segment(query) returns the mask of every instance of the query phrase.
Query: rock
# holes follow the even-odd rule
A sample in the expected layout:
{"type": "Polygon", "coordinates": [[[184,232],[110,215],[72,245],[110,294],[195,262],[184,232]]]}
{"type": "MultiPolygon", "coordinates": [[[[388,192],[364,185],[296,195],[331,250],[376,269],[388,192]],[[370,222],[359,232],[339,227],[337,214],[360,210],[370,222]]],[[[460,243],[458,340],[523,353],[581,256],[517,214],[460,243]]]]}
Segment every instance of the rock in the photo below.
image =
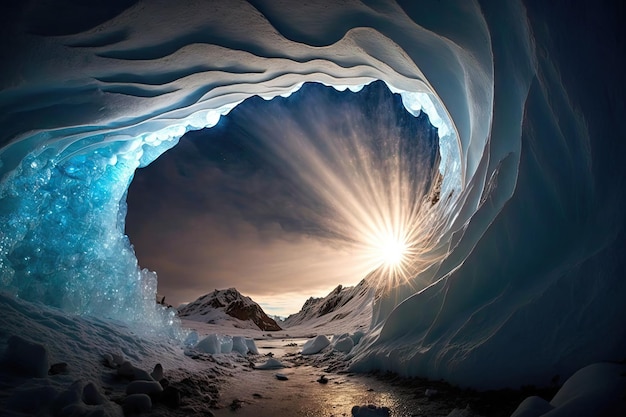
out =
{"type": "Polygon", "coordinates": [[[157,363],[154,368],[153,372],[150,374],[152,378],[156,381],[161,381],[159,380],[163,379],[163,368],[161,364],[159,363],[157,363]]]}
{"type": "Polygon", "coordinates": [[[152,400],[148,395],[144,394],[132,394],[127,396],[124,400],[122,407],[125,415],[149,412],[152,407],[152,400]]]}
{"type": "Polygon", "coordinates": [[[112,369],[116,369],[119,365],[116,363],[115,362],[112,355],[108,353],[104,353],[103,356],[104,365],[112,369]]]}
{"type": "Polygon", "coordinates": [[[115,365],[115,367],[119,367],[121,365],[125,362],[124,356],[120,353],[112,353],[111,355],[113,362],[115,365]]]}
{"type": "Polygon", "coordinates": [[[167,386],[163,391],[160,397],[160,401],[165,405],[171,408],[177,408],[180,406],[181,398],[180,390],[172,386],[167,386]]]}
{"type": "Polygon", "coordinates": [[[429,398],[430,398],[434,397],[438,395],[438,391],[435,389],[431,389],[429,388],[425,390],[425,394],[424,395],[429,398]]]}
{"type": "Polygon", "coordinates": [[[133,379],[134,377],[134,367],[130,362],[126,361],[121,364],[121,365],[117,370],[117,375],[129,379],[133,379]]]}
{"type": "Polygon", "coordinates": [[[49,368],[49,364],[48,353],[45,346],[22,338],[22,337],[13,335],[7,340],[7,347],[4,358],[6,362],[12,370],[24,376],[41,378],[47,376],[49,368]]]}
{"type": "Polygon", "coordinates": [[[159,382],[153,381],[136,380],[129,383],[126,389],[126,393],[130,395],[135,394],[140,394],[155,395],[163,392],[163,388],[159,382]]]}
{"type": "Polygon", "coordinates": [[[387,407],[377,407],[373,405],[369,405],[365,406],[354,406],[351,411],[352,417],[390,417],[390,409],[387,407]]]}
{"type": "Polygon", "coordinates": [[[66,374],[68,370],[68,364],[64,362],[59,362],[61,363],[56,363],[52,365],[48,371],[48,375],[66,374]]]}
{"type": "Polygon", "coordinates": [[[287,379],[289,378],[285,375],[281,373],[278,373],[275,375],[276,379],[283,381],[289,380],[287,379]]]}
{"type": "Polygon", "coordinates": [[[130,362],[126,361],[121,364],[121,366],[117,369],[117,374],[122,377],[129,379],[133,381],[137,380],[146,381],[154,381],[150,374],[144,370],[133,366],[130,362]]]}
{"type": "Polygon", "coordinates": [[[233,411],[235,411],[243,407],[244,402],[243,401],[238,399],[234,399],[231,403],[230,405],[230,409],[233,411]]]}
{"type": "Polygon", "coordinates": [[[59,414],[62,410],[68,406],[73,404],[77,404],[81,403],[82,399],[83,388],[84,386],[82,381],[78,380],[72,383],[68,389],[60,393],[55,399],[52,405],[52,410],[55,415],[59,414]]]}
{"type": "Polygon", "coordinates": [[[82,394],[82,399],[85,404],[90,405],[98,405],[103,404],[106,400],[93,382],[89,382],[84,386],[82,394]]]}
{"type": "Polygon", "coordinates": [[[327,384],[329,380],[328,379],[328,378],[324,376],[326,375],[322,375],[317,381],[319,383],[323,384],[327,384]]]}

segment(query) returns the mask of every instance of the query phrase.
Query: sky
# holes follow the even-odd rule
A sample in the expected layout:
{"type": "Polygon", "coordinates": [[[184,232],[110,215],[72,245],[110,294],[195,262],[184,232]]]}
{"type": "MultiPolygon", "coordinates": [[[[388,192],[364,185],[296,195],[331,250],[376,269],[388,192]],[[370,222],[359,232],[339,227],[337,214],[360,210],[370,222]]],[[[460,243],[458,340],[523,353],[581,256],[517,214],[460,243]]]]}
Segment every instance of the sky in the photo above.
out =
{"type": "Polygon", "coordinates": [[[138,170],[129,189],[126,231],[134,247],[141,267],[158,273],[158,294],[173,306],[192,301],[213,290],[234,287],[260,304],[268,314],[284,316],[297,312],[308,298],[325,296],[338,285],[355,285],[374,269],[381,267],[375,240],[390,219],[411,216],[428,194],[438,160],[437,135],[425,114],[415,117],[406,112],[399,96],[391,93],[382,82],[375,82],[358,93],[337,91],[319,84],[307,84],[288,98],[278,97],[270,101],[255,97],[247,100],[221,119],[215,127],[187,133],[178,144],[147,167],[138,170]]]}

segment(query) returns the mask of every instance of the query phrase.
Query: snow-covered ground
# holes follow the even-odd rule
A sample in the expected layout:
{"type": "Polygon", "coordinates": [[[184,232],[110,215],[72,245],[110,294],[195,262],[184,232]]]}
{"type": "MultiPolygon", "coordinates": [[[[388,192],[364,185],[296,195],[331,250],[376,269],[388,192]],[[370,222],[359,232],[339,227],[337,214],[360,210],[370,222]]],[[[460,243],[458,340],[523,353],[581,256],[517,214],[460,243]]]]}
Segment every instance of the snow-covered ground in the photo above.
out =
{"type": "MultiPolygon", "coordinates": [[[[3,315],[0,330],[0,408],[2,416],[119,416],[146,408],[142,415],[155,416],[203,415],[230,416],[235,411],[238,416],[326,416],[330,415],[379,416],[445,416],[508,415],[522,400],[525,392],[479,393],[456,388],[442,382],[417,379],[405,380],[389,374],[357,375],[346,372],[346,354],[335,349],[345,337],[333,337],[328,328],[300,325],[297,331],[270,332],[186,321],[182,325],[196,330],[200,341],[208,335],[235,336],[253,339],[260,354],[221,353],[207,354],[184,344],[183,339],[194,342],[188,330],[182,331],[179,338],[126,325],[116,321],[67,314],[52,308],[15,299],[0,293],[0,309],[3,315]],[[301,355],[305,344],[318,345],[326,333],[331,341],[319,354],[301,355]]],[[[582,370],[571,378],[551,401],[534,396],[524,401],[516,412],[515,417],[541,416],[550,411],[550,416],[595,415],[620,416],[625,411],[626,367],[622,364],[597,364],[582,370]]]]}

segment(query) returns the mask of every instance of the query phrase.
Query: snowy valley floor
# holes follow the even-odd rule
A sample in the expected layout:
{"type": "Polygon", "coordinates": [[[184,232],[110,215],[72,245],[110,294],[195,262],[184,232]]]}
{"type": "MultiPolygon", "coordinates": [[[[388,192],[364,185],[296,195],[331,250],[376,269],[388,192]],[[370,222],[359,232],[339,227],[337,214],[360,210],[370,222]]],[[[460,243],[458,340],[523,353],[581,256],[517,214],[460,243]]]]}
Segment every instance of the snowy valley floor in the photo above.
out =
{"type": "MultiPolygon", "coordinates": [[[[296,334],[291,330],[270,333],[245,329],[226,328],[185,321],[184,326],[195,328],[200,335],[218,333],[253,337],[260,354],[243,356],[237,353],[214,355],[188,350],[164,337],[138,335],[122,324],[88,317],[67,316],[54,309],[22,302],[0,293],[0,307],[4,313],[0,335],[0,352],[5,352],[0,370],[0,408],[2,416],[118,416],[135,414],[144,407],[141,394],[129,395],[135,392],[143,392],[151,387],[130,380],[147,372],[168,387],[142,415],[149,416],[294,416],[328,417],[350,416],[353,406],[372,405],[389,408],[391,416],[509,416],[525,397],[539,394],[530,389],[522,391],[476,392],[454,388],[444,383],[415,379],[406,380],[388,374],[372,375],[355,375],[345,371],[341,353],[331,351],[309,356],[301,356],[302,344],[313,332],[300,328],[296,334]],[[270,353],[287,367],[280,369],[257,369],[271,358],[270,353]],[[27,341],[45,346],[47,357],[27,341]],[[154,368],[157,363],[163,366],[162,376],[154,368]],[[48,371],[52,366],[58,373],[51,375],[48,371]]],[[[555,389],[539,393],[550,401],[555,389]]],[[[381,416],[387,414],[370,412],[357,415],[381,416]]]]}

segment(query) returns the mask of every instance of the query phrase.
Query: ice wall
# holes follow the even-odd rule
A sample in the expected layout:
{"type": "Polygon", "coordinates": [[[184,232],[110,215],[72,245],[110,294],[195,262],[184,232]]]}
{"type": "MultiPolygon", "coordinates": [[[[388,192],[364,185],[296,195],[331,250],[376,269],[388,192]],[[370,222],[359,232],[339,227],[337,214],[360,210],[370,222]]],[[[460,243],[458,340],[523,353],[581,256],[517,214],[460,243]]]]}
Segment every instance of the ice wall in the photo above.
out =
{"type": "Polygon", "coordinates": [[[626,265],[621,254],[625,248],[623,168],[619,168],[623,147],[624,129],[617,116],[623,113],[624,84],[619,77],[624,65],[616,62],[613,51],[623,47],[624,38],[618,35],[618,22],[609,11],[581,4],[570,12],[556,6],[531,2],[510,14],[501,9],[509,6],[481,2],[493,44],[495,81],[494,112],[489,156],[501,155],[489,162],[486,198],[465,228],[465,234],[437,273],[444,278],[398,305],[362,346],[353,363],[354,370],[386,368],[405,375],[426,375],[480,388],[517,387],[526,384],[549,385],[553,376],[567,377],[590,362],[623,359],[626,344],[623,270],[626,265]],[[533,79],[520,77],[519,68],[525,65],[524,59],[514,53],[523,39],[531,40],[533,79]],[[505,131],[511,139],[521,133],[520,149],[508,156],[500,152],[505,131]],[[516,180],[515,192],[493,219],[491,214],[503,197],[500,186],[516,180]],[[513,93],[523,91],[525,96],[521,102],[513,93]],[[517,168],[509,158],[521,156],[517,168]]]}
{"type": "Polygon", "coordinates": [[[624,167],[618,161],[625,145],[614,139],[625,136],[617,116],[624,113],[622,65],[612,52],[624,46],[611,10],[581,4],[566,13],[554,5],[492,1],[391,2],[379,1],[237,1],[210,2],[119,2],[90,8],[88,16],[68,1],[60,19],[53,4],[42,2],[11,8],[2,16],[3,35],[12,40],[0,46],[4,66],[0,83],[0,285],[19,296],[77,312],[156,322],[168,314],[154,309],[155,275],[138,267],[131,246],[123,234],[125,191],[136,167],[147,164],[178,140],[186,130],[214,125],[224,113],[250,95],[270,97],[291,92],[308,80],[354,89],[377,78],[385,81],[394,91],[401,91],[408,111],[423,107],[440,125],[446,186],[437,229],[442,237],[436,251],[446,257],[415,278],[415,288],[431,285],[414,296],[409,286],[379,297],[375,310],[374,330],[353,358],[355,369],[381,368],[481,387],[547,382],[555,373],[564,376],[590,361],[615,358],[626,347],[623,268],[624,167]]]}

